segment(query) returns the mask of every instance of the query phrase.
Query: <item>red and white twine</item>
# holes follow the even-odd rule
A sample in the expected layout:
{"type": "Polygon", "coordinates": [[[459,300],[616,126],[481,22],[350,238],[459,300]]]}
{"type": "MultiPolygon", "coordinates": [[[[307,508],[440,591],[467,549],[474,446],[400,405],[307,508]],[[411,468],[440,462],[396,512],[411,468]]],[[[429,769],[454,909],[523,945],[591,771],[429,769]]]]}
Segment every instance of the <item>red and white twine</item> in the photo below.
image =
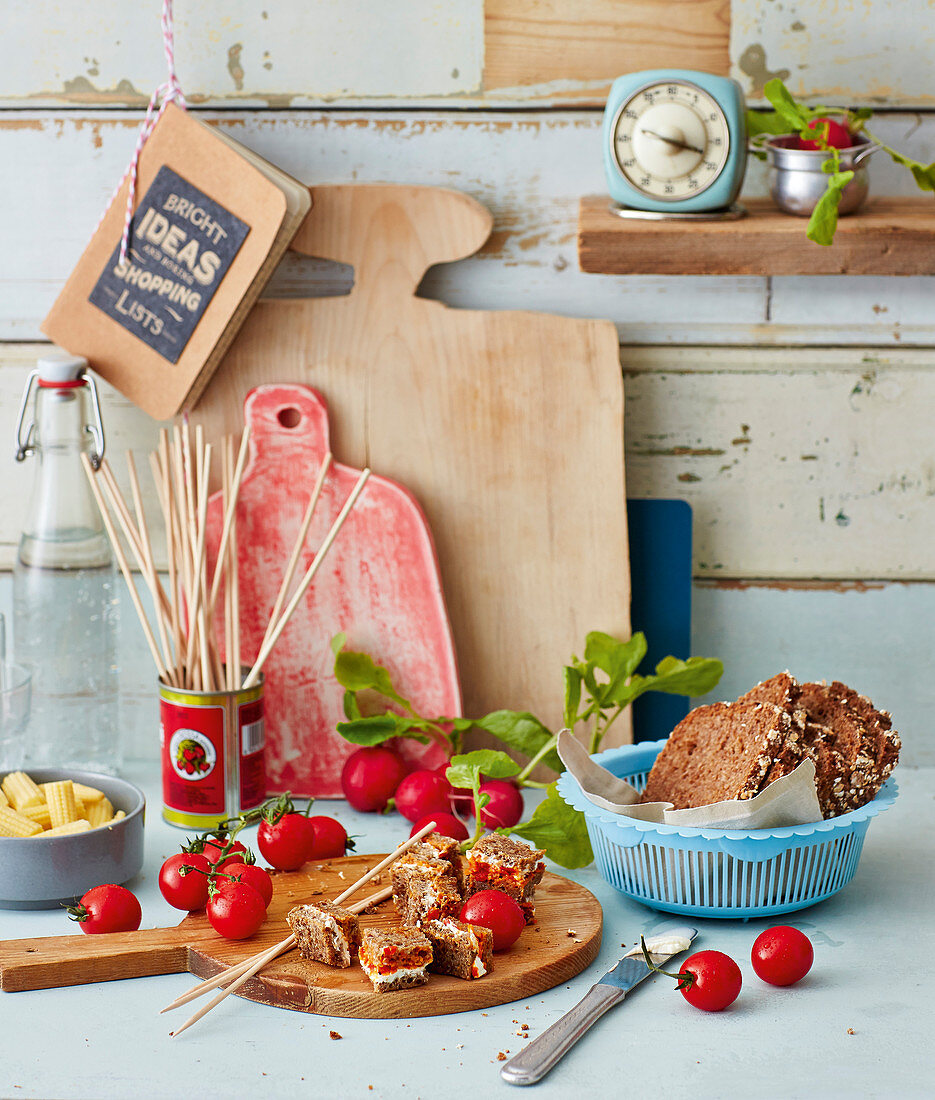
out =
{"type": "Polygon", "coordinates": [[[127,259],[132,218],[136,202],[138,164],[143,147],[168,104],[174,102],[185,110],[186,102],[175,71],[173,12],[173,0],[163,0],[161,22],[164,49],[167,67],[167,79],[155,89],[150,100],[145,118],[140,129],[132,158],[111,199],[111,203],[129,177],[129,188],[119,254],[119,261],[122,265],[127,259]]]}

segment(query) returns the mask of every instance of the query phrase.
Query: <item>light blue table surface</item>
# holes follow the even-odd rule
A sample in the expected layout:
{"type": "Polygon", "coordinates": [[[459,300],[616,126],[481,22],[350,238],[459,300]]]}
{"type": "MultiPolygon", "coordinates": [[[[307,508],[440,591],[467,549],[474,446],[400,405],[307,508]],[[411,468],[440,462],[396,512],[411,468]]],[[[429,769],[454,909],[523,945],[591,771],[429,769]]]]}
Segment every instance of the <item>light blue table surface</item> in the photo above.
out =
{"type": "MultiPolygon", "coordinates": [[[[834,898],[785,919],[810,935],[815,947],[814,969],[800,985],[781,990],[764,985],[752,972],[748,953],[758,931],[783,920],[700,921],[696,947],[718,948],[738,959],[745,983],[738,1001],[726,1012],[708,1015],[691,1008],[665,977],[651,978],[600,1021],[531,1094],[544,1098],[589,1095],[680,1098],[931,1097],[935,1092],[935,979],[931,972],[935,955],[935,769],[901,767],[895,775],[901,792],[893,809],[872,821],[855,880],[834,898]]],[[[242,1097],[507,1097],[518,1092],[499,1078],[498,1051],[515,1053],[527,1042],[521,1024],[533,1038],[575,1004],[636,939],[670,918],[621,897],[591,867],[568,875],[594,892],[604,909],[604,938],[598,960],[579,977],[543,994],[486,1010],[401,1021],[338,1019],[273,1008],[232,997],[176,1040],[167,1034],[192,1008],[160,1017],[158,1010],[193,983],[189,975],[170,975],[51,990],[1,994],[0,1096],[23,1098],[182,1098],[231,1100],[242,1097]]],[[[162,860],[177,849],[185,834],[161,821],[155,764],[139,763],[124,770],[148,795],[144,871],[130,885],[143,903],[143,927],[173,926],[181,917],[159,895],[156,877],[162,860]]],[[[401,838],[401,818],[354,814],[344,803],[318,803],[359,836],[359,851],[388,851],[401,838]]],[[[0,939],[82,933],[59,912],[0,912],[0,939]]]]}

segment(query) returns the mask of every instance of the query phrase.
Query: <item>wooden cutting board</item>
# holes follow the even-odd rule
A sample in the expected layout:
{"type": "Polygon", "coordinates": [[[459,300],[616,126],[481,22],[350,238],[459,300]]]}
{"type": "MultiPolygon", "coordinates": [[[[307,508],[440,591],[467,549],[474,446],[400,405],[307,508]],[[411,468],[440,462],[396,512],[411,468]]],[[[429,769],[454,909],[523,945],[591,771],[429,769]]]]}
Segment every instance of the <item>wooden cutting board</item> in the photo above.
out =
{"type": "MultiPolygon", "coordinates": [[[[596,958],[601,943],[602,909],[596,898],[581,885],[547,872],[536,892],[536,924],[527,927],[511,950],[494,956],[494,966],[485,978],[469,981],[433,974],[425,986],[392,993],[375,993],[356,962],[346,970],[304,960],[295,951],[280,957],[238,990],[238,995],[269,1005],[325,1015],[361,1018],[404,1018],[448,1014],[526,998],[560,984],[581,972],[596,958]]],[[[214,933],[203,914],[188,914],[177,927],[93,936],[75,935],[0,942],[0,989],[13,992],[186,971],[205,979],[281,940],[290,933],[284,917],[291,907],[319,896],[335,897],[383,857],[378,855],[360,855],[307,866],[301,871],[274,875],[274,896],[263,928],[246,941],[225,941],[214,933]]],[[[360,918],[362,927],[384,927],[399,923],[391,900],[360,918]]],[[[181,1022],[200,1006],[194,1002],[172,1015],[173,1023],[181,1022]]],[[[379,888],[379,883],[364,887],[361,898],[379,888]]]]}
{"type": "MultiPolygon", "coordinates": [[[[267,789],[309,797],[342,798],[340,779],[343,764],[353,747],[336,732],[336,724],[344,719],[343,689],[334,677],[331,639],[339,630],[389,670],[398,689],[423,714],[454,716],[462,714],[458,673],[433,542],[421,509],[406,488],[374,472],[264,667],[267,789]]],[[[238,498],[237,535],[239,589],[242,595],[240,663],[251,666],[259,650],[322,461],[330,448],[328,412],[322,397],[307,386],[281,384],[258,387],[247,396],[243,416],[251,430],[250,453],[238,498]]],[[[325,481],[290,592],[296,588],[357,481],[360,471],[334,462],[325,481]]],[[[446,759],[443,749],[408,740],[398,746],[411,766],[436,767],[446,759]]],[[[223,498],[217,493],[209,504],[208,524],[211,568],[223,521],[223,498]]],[[[223,654],[223,623],[217,637],[223,654]]]]}
{"type": "Polygon", "coordinates": [[[350,296],[313,300],[266,300],[257,304],[191,416],[212,439],[241,429],[244,397],[263,383],[304,382],[319,390],[329,407],[335,456],[352,467],[368,466],[408,487],[425,511],[436,545],[461,678],[465,714],[478,717],[498,708],[529,709],[550,726],[561,723],[564,663],[582,649],[586,632],[597,628],[622,637],[629,634],[629,582],[624,473],[622,380],[616,328],[611,322],[574,319],[534,312],[460,310],[417,297],[416,290],[429,266],[469,256],[482,246],[493,228],[490,212],[466,195],[445,189],[384,185],[316,186],[313,209],[291,246],[299,253],[353,264],[355,282],[350,296]]]}

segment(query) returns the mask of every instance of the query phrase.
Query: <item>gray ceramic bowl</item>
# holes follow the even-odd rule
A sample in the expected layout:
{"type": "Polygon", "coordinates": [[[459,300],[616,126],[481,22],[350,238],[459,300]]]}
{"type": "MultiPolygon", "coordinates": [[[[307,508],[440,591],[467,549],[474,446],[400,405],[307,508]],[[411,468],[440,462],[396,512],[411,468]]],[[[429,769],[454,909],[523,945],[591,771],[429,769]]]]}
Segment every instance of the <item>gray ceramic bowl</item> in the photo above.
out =
{"type": "Polygon", "coordinates": [[[114,825],[76,834],[45,838],[0,838],[0,909],[48,909],[74,900],[93,886],[110,883],[122,884],[136,875],[142,867],[145,800],[142,790],[125,780],[98,773],[69,769],[26,767],[26,771],[38,783],[51,782],[67,778],[102,790],[117,810],[123,810],[127,816],[114,825]]]}

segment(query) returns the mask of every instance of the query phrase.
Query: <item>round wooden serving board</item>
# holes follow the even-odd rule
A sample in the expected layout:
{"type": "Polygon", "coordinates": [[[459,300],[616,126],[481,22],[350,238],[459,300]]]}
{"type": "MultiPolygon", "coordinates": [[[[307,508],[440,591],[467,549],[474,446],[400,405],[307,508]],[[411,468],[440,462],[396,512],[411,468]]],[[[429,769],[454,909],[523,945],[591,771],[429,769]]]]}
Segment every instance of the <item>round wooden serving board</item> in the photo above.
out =
{"type": "MultiPolygon", "coordinates": [[[[601,943],[602,911],[599,902],[586,888],[547,871],[536,892],[536,924],[527,927],[510,951],[496,955],[489,975],[473,981],[432,974],[427,985],[397,992],[375,994],[356,961],[346,970],[304,960],[295,950],[275,960],[237,992],[242,997],[272,1006],[332,1016],[363,1018],[408,1018],[466,1011],[526,998],[560,984],[581,972],[595,959],[601,943]]],[[[225,941],[214,933],[203,914],[188,914],[177,927],[99,936],[65,936],[0,942],[0,987],[7,992],[185,971],[206,978],[284,939],[290,932],[284,916],[294,906],[317,897],[334,898],[384,857],[370,854],[306,865],[301,871],[274,874],[274,894],[266,922],[256,935],[245,941],[225,941]]],[[[360,917],[362,927],[386,927],[399,923],[391,900],[360,917]]],[[[387,871],[381,880],[366,885],[352,900],[362,900],[390,881],[387,871]]]]}

